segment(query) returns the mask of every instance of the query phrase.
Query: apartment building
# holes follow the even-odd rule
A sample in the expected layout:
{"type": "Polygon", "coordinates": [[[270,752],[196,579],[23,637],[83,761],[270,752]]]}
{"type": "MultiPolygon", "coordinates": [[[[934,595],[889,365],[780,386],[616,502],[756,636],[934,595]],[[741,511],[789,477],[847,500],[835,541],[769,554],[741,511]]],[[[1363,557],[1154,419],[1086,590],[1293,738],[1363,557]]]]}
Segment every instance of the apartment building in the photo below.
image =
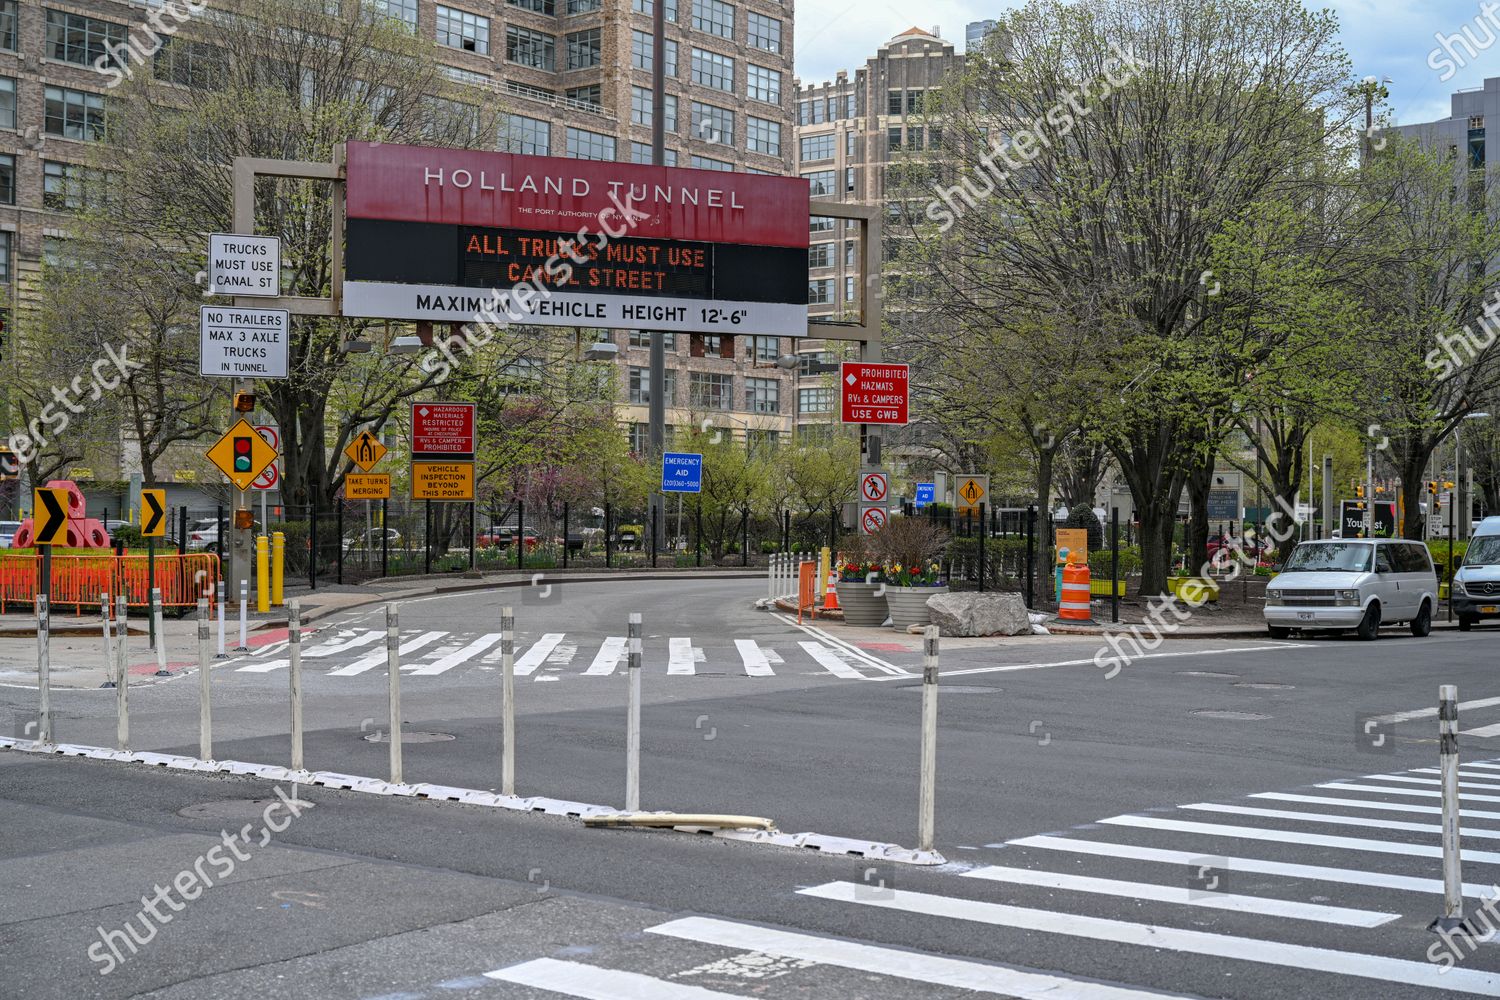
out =
{"type": "MultiPolygon", "coordinates": [[[[374,6],[438,43],[443,73],[456,82],[490,90],[509,116],[500,145],[511,152],[649,164],[651,157],[654,0],[372,0],[374,6]]],[[[88,143],[103,140],[107,79],[92,66],[110,45],[124,40],[164,0],[0,0],[0,282],[7,302],[24,302],[53,240],[62,239],[88,143]]],[[[658,0],[665,3],[666,164],[720,171],[788,174],[793,163],[792,0],[658,0]]],[[[710,418],[744,436],[778,437],[792,431],[794,375],[773,363],[792,348],[786,338],[718,337],[672,337],[667,385],[670,421],[679,425],[710,418]]],[[[619,345],[620,382],[626,389],[620,420],[636,438],[650,392],[646,339],[635,331],[606,333],[619,345]]],[[[340,0],[329,0],[329,11],[340,12],[340,0]]]]}
{"type": "MultiPolygon", "coordinates": [[[[1500,77],[1485,78],[1482,86],[1455,91],[1450,98],[1450,115],[1437,121],[1392,127],[1392,132],[1417,141],[1430,148],[1444,152],[1454,161],[1456,188],[1476,209],[1484,204],[1486,174],[1489,169],[1487,123],[1493,121],[1500,127],[1500,77]]],[[[1500,164],[1500,154],[1495,161],[1500,164]]]]}

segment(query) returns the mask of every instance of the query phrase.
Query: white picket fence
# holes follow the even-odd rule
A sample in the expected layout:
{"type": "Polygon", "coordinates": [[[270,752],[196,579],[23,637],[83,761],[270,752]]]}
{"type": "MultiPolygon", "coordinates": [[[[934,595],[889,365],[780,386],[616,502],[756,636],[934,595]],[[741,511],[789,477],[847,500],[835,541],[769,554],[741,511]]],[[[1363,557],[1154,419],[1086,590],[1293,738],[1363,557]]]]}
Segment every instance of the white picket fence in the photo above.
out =
{"type": "Polygon", "coordinates": [[[819,553],[813,552],[771,553],[768,570],[768,584],[767,605],[773,605],[778,598],[795,598],[798,592],[799,567],[802,562],[817,562],[819,553]]]}

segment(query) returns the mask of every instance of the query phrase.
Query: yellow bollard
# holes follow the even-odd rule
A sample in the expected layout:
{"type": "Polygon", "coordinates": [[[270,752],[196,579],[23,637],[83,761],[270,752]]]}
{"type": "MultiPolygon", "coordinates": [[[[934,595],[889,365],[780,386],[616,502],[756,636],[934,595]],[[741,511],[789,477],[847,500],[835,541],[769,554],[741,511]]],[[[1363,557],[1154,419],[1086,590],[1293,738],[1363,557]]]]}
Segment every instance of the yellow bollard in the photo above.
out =
{"type": "Polygon", "coordinates": [[[263,613],[269,611],[269,544],[268,539],[264,534],[256,537],[256,603],[258,612],[263,613]]]}
{"type": "Polygon", "coordinates": [[[274,532],[271,537],[271,556],[272,562],[271,585],[271,602],[273,606],[280,607],[284,605],[284,576],[285,554],[285,537],[284,532],[274,532]]]}
{"type": "Polygon", "coordinates": [[[831,569],[831,551],[829,547],[823,546],[820,553],[817,583],[817,592],[820,603],[824,600],[827,592],[828,577],[831,569]]]}

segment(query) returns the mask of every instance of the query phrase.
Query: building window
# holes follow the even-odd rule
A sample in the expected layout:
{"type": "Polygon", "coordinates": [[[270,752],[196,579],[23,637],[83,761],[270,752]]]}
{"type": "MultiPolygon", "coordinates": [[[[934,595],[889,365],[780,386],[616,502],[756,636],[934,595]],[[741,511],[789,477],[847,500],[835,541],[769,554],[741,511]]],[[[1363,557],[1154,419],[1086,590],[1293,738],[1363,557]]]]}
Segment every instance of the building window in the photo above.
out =
{"type": "Polygon", "coordinates": [[[831,412],[833,407],[833,390],[828,387],[807,387],[798,389],[798,414],[815,414],[831,412]]]}
{"type": "MultiPolygon", "coordinates": [[[[632,64],[634,68],[649,71],[654,70],[654,40],[651,33],[638,30],[632,30],[632,64]]],[[[677,76],[678,68],[678,43],[668,38],[666,45],[665,75],[671,77],[677,76]]]]}
{"type": "Polygon", "coordinates": [[[845,170],[845,189],[846,193],[853,193],[856,189],[856,179],[855,168],[848,166],[845,170]]]}
{"type": "Polygon", "coordinates": [[[108,65],[119,65],[113,53],[126,42],[128,32],[125,25],[51,9],[46,9],[46,46],[43,53],[49,58],[91,67],[101,56],[107,57],[108,65]]]}
{"type": "Polygon", "coordinates": [[[852,129],[845,133],[845,153],[847,158],[852,160],[857,156],[857,132],[852,129]]]}
{"type": "Polygon", "coordinates": [[[200,90],[218,89],[223,79],[226,63],[223,52],[214,46],[179,37],[166,40],[155,56],[153,62],[153,75],[158,80],[200,90]]]}
{"type": "Polygon", "coordinates": [[[12,257],[11,253],[12,233],[5,231],[0,231],[0,282],[9,282],[11,278],[11,269],[12,257]]]}
{"type": "Polygon", "coordinates": [[[589,68],[600,65],[601,60],[600,44],[601,38],[601,29],[595,28],[572,33],[566,35],[567,49],[567,69],[589,68]]]}
{"type": "Polygon", "coordinates": [[[832,267],[834,263],[833,243],[824,242],[811,244],[809,248],[808,259],[808,268],[825,268],[832,267]]]}
{"type": "Polygon", "coordinates": [[[693,155],[690,160],[690,164],[693,168],[729,172],[734,170],[733,164],[725,161],[697,155],[693,155]]]}
{"type": "Polygon", "coordinates": [[[694,101],[691,106],[693,135],[703,141],[712,144],[733,144],[735,136],[734,112],[719,107],[694,101]]]}
{"type": "MultiPolygon", "coordinates": [[[[630,145],[630,162],[642,165],[653,165],[653,148],[651,144],[632,141],[630,145]]],[[[664,150],[664,166],[674,167],[678,165],[677,151],[669,148],[664,150]]]]}
{"type": "MultiPolygon", "coordinates": [[[[639,405],[648,405],[651,401],[650,368],[630,366],[627,381],[629,403],[639,405]]],[[[663,400],[667,406],[676,406],[676,370],[666,368],[665,373],[663,400]]]]}
{"type": "Polygon", "coordinates": [[[629,425],[628,430],[628,447],[631,453],[637,455],[644,455],[649,448],[650,436],[650,424],[637,422],[629,425]]]}
{"type": "Polygon", "coordinates": [[[11,129],[16,129],[16,81],[11,78],[0,77],[0,128],[11,129]]]}
{"type": "Polygon", "coordinates": [[[920,126],[912,126],[907,129],[907,136],[906,145],[909,149],[916,150],[921,150],[924,144],[923,137],[924,129],[920,126]]]}
{"type": "Polygon", "coordinates": [[[43,161],[43,204],[45,208],[57,211],[77,211],[85,207],[84,177],[85,169],[82,165],[52,161],[43,161]]]}
{"type": "Polygon", "coordinates": [[[516,153],[545,156],[550,155],[550,122],[512,114],[506,117],[501,143],[502,151],[516,153]]]}
{"type": "Polygon", "coordinates": [[[779,106],[781,102],[781,73],[776,70],[752,64],[747,64],[747,93],[750,98],[779,106]]]}
{"type": "Polygon", "coordinates": [[[18,43],[17,34],[17,0],[0,0],[0,48],[16,52],[18,43]]]}
{"type": "Polygon", "coordinates": [[[906,106],[908,114],[921,114],[923,110],[924,91],[918,90],[909,90],[906,94],[906,106]]]}
{"type": "Polygon", "coordinates": [[[565,91],[565,97],[569,100],[596,110],[602,110],[602,88],[600,83],[582,87],[570,88],[565,91]]]}
{"type": "MultiPolygon", "coordinates": [[[[634,124],[650,127],[654,121],[653,90],[633,85],[632,90],[632,120],[634,124]]],[[[665,111],[664,130],[670,133],[675,133],[678,127],[677,116],[678,102],[676,96],[669,94],[665,98],[665,111]]]]}
{"type": "Polygon", "coordinates": [[[379,0],[376,8],[388,16],[401,21],[413,28],[417,27],[418,19],[417,0],[379,0]]]}
{"type": "Polygon", "coordinates": [[[436,9],[436,39],[439,44],[479,54],[489,54],[490,18],[437,4],[436,9]]]}
{"type": "MultiPolygon", "coordinates": [[[[106,135],[105,99],[103,95],[50,86],[45,88],[44,124],[46,133],[70,139],[89,141],[102,140],[106,135]]],[[[14,91],[11,95],[11,127],[14,127],[14,91]]],[[[12,89],[15,81],[10,81],[12,89]]]]}
{"type": "Polygon", "coordinates": [[[721,0],[695,0],[693,7],[693,26],[696,30],[726,38],[734,38],[734,6],[721,0]]]}
{"type": "Polygon", "coordinates": [[[809,304],[827,304],[833,302],[832,279],[817,279],[809,281],[809,304]]]}
{"type": "Polygon", "coordinates": [[[853,240],[846,240],[844,244],[844,263],[846,267],[855,267],[857,262],[856,249],[856,242],[853,240]]]}
{"type": "Polygon", "coordinates": [[[747,150],[780,157],[781,153],[781,127],[778,122],[747,115],[747,150]]]}
{"type": "Polygon", "coordinates": [[[554,36],[513,26],[507,26],[507,48],[506,57],[508,61],[535,68],[551,71],[555,68],[555,40],[554,36]]]}
{"type": "Polygon", "coordinates": [[[699,341],[704,353],[699,356],[723,357],[723,336],[718,334],[703,334],[699,336],[699,341]]]}
{"type": "MultiPolygon", "coordinates": [[[[655,3],[651,0],[633,0],[633,10],[638,13],[648,15],[654,15],[655,3]]],[[[666,21],[675,23],[678,19],[678,0],[667,0],[664,15],[666,21]]]]}
{"type": "Polygon", "coordinates": [[[555,14],[555,0],[507,0],[508,5],[550,16],[555,14]]]}
{"type": "Polygon", "coordinates": [[[800,160],[804,162],[833,159],[835,151],[834,134],[830,133],[819,135],[800,138],[800,160]]]}
{"type": "Polygon", "coordinates": [[[753,453],[758,452],[774,452],[779,446],[780,432],[773,429],[746,428],[746,442],[747,450],[753,453]]]}
{"type": "Polygon", "coordinates": [[[566,13],[569,15],[573,15],[597,11],[602,8],[602,0],[567,0],[566,13]]]}
{"type": "Polygon", "coordinates": [[[848,275],[845,279],[845,295],[844,297],[846,302],[852,302],[856,301],[856,278],[848,275]]]}
{"type": "Polygon", "coordinates": [[[899,116],[903,113],[904,99],[904,93],[900,90],[890,90],[888,93],[888,102],[887,115],[899,116]]]}
{"type": "Polygon", "coordinates": [[[817,124],[822,123],[825,119],[826,106],[823,100],[806,100],[800,102],[799,115],[799,123],[803,125],[817,124]]]}
{"type": "Polygon", "coordinates": [[[752,47],[778,53],[781,52],[782,22],[759,13],[748,12],[748,33],[747,42],[752,47]]]}
{"type": "Polygon", "coordinates": [[[616,139],[612,136],[586,130],[569,127],[567,131],[567,157],[594,160],[613,161],[616,157],[616,139]]]}
{"type": "MultiPolygon", "coordinates": [[[[643,331],[630,331],[628,342],[629,346],[635,347],[650,348],[653,334],[643,331]]],[[[674,353],[677,349],[677,334],[668,332],[656,334],[664,338],[664,348],[667,353],[674,353]]]]}
{"type": "Polygon", "coordinates": [[[698,372],[691,372],[690,377],[689,406],[694,409],[732,410],[732,376],[725,374],[698,372]]]}
{"type": "Polygon", "coordinates": [[[692,53],[692,80],[696,84],[731,93],[734,89],[734,59],[701,49],[693,48],[692,53]]]}
{"type": "Polygon", "coordinates": [[[746,411],[759,414],[776,414],[780,412],[779,395],[780,383],[777,379],[763,378],[745,378],[746,411]]]}
{"type": "Polygon", "coordinates": [[[888,150],[893,151],[899,151],[902,147],[902,129],[898,126],[888,128],[888,150]]]}
{"type": "Polygon", "coordinates": [[[831,170],[824,170],[803,175],[810,185],[810,196],[814,197],[825,196],[832,196],[835,192],[835,172],[831,170]]]}
{"type": "Polygon", "coordinates": [[[833,230],[835,221],[832,217],[816,217],[810,217],[810,232],[827,232],[833,230]]]}
{"type": "Polygon", "coordinates": [[[781,347],[780,338],[772,336],[753,336],[752,341],[752,348],[754,360],[760,363],[774,363],[778,361],[781,355],[781,347]]]}
{"type": "Polygon", "coordinates": [[[15,169],[15,158],[11,155],[0,155],[0,204],[11,205],[16,204],[15,169]]]}

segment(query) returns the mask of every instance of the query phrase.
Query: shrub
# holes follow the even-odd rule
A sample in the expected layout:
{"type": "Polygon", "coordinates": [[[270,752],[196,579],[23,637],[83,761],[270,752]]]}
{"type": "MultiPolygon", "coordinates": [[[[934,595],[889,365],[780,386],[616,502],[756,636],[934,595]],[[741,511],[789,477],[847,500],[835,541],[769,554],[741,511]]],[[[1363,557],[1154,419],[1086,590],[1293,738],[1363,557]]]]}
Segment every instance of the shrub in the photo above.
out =
{"type": "Polygon", "coordinates": [[[1087,530],[1087,546],[1090,554],[1104,547],[1103,528],[1090,503],[1079,503],[1071,507],[1063,527],[1070,528],[1082,528],[1087,530]]]}
{"type": "Polygon", "coordinates": [[[129,548],[143,547],[145,542],[138,527],[134,525],[120,525],[110,535],[111,543],[122,542],[129,548]]]}
{"type": "MultiPolygon", "coordinates": [[[[1096,550],[1091,547],[1088,562],[1092,579],[1108,579],[1112,569],[1112,554],[1108,548],[1096,550]]],[[[1119,550],[1119,578],[1122,579],[1140,572],[1142,563],[1139,546],[1121,546],[1119,550]]]]}

